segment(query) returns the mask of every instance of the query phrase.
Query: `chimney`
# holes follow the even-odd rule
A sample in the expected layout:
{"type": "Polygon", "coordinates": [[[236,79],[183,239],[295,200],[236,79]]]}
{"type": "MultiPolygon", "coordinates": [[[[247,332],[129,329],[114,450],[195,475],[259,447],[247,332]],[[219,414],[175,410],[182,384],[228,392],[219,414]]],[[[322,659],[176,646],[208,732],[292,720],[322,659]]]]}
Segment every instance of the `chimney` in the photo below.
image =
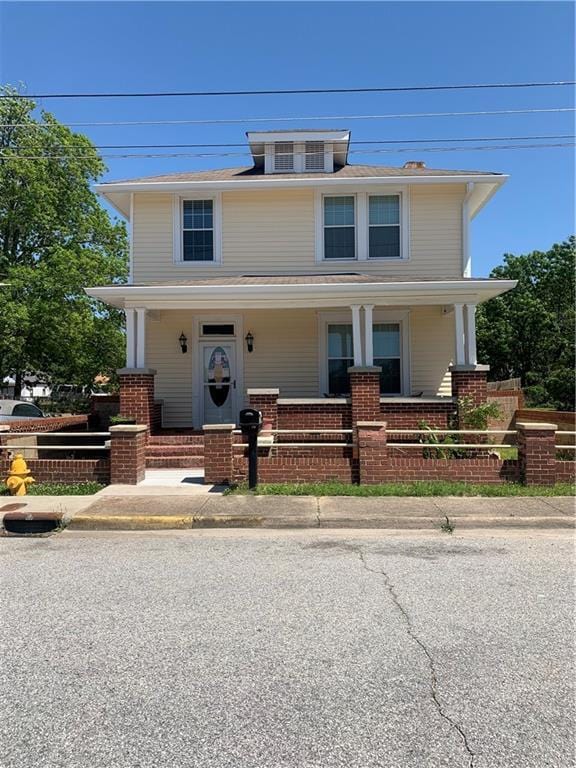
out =
{"type": "Polygon", "coordinates": [[[405,163],[403,167],[406,169],[423,169],[426,167],[425,162],[421,161],[417,161],[413,160],[414,161],[409,161],[405,163]]]}

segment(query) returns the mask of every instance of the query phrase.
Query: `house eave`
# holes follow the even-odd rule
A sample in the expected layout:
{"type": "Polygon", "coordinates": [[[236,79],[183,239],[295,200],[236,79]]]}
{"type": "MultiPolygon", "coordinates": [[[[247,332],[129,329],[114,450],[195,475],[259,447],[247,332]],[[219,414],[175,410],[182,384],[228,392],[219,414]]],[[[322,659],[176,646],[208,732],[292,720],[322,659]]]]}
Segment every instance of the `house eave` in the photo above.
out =
{"type": "Polygon", "coordinates": [[[485,279],[470,279],[445,281],[412,281],[388,283],[360,283],[277,285],[149,285],[139,286],[129,285],[94,287],[85,289],[88,295],[120,308],[143,307],[151,309],[262,308],[315,307],[348,306],[356,302],[370,302],[380,306],[449,305],[456,303],[480,303],[513,289],[518,281],[485,279]]]}

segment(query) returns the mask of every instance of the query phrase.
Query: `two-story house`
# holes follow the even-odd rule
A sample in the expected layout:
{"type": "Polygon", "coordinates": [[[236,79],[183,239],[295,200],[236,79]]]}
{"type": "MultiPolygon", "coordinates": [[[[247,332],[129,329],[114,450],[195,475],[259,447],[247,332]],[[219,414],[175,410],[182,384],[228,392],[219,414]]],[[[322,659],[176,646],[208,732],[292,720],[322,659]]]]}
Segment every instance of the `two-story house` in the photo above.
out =
{"type": "Polygon", "coordinates": [[[475,377],[485,382],[486,368],[476,361],[475,306],[514,287],[515,282],[472,277],[469,232],[470,221],[508,178],[497,173],[431,169],[419,162],[407,162],[402,168],[348,164],[349,132],[345,130],[304,130],[247,133],[254,166],[139,178],[97,185],[98,191],[128,220],[130,233],[130,276],[128,284],[89,288],[88,294],[126,311],[126,368],[121,373],[121,411],[151,424],[154,419],[154,400],[162,402],[162,427],[201,429],[203,424],[235,422],[250,393],[276,396],[281,407],[329,409],[350,402],[351,375],[371,376],[378,384],[382,414],[414,412],[413,425],[429,411],[449,412],[460,381],[469,388],[475,377]]]}

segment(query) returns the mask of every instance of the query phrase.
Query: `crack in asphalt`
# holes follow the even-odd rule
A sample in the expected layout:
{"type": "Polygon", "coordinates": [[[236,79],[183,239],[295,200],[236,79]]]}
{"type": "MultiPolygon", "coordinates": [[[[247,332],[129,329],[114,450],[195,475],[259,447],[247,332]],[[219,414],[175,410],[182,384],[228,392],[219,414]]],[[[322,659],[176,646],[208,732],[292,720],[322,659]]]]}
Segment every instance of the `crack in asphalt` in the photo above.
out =
{"type": "Polygon", "coordinates": [[[316,517],[317,527],[320,527],[320,498],[316,496],[316,517]]]}
{"type": "Polygon", "coordinates": [[[372,568],[368,564],[364,552],[358,548],[357,552],[362,566],[366,571],[383,577],[386,588],[391,597],[394,604],[404,620],[409,637],[416,643],[426,656],[430,672],[430,689],[433,702],[440,716],[457,732],[461,739],[468,756],[468,768],[474,768],[475,754],[471,748],[466,734],[462,727],[445,712],[439,699],[438,690],[438,681],[434,659],[429,649],[416,633],[409,614],[401,603],[387,572],[372,568]]]}

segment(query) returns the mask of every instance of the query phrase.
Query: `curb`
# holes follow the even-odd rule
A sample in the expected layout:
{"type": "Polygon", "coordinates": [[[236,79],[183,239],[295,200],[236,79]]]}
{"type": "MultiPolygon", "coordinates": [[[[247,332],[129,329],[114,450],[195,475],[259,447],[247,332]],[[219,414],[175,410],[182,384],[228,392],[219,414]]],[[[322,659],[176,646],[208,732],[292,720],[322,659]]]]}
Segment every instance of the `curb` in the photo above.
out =
{"type": "MultiPolygon", "coordinates": [[[[65,529],[73,531],[90,531],[107,530],[130,531],[202,529],[245,528],[278,529],[309,529],[313,530],[334,529],[360,529],[439,530],[445,518],[416,517],[412,516],[400,517],[384,516],[379,519],[358,517],[317,520],[303,516],[297,517],[293,516],[273,517],[242,515],[132,515],[84,516],[80,514],[72,518],[65,529]]],[[[513,517],[463,516],[449,518],[455,530],[462,529],[487,528],[502,529],[575,529],[576,521],[566,516],[540,517],[513,517]]]]}
{"type": "Polygon", "coordinates": [[[266,527],[262,525],[264,518],[257,516],[245,516],[223,515],[214,516],[190,515],[186,516],[178,515],[135,515],[85,516],[78,514],[71,519],[65,529],[74,531],[115,530],[135,531],[140,530],[175,530],[199,528],[243,528],[266,527]]]}

